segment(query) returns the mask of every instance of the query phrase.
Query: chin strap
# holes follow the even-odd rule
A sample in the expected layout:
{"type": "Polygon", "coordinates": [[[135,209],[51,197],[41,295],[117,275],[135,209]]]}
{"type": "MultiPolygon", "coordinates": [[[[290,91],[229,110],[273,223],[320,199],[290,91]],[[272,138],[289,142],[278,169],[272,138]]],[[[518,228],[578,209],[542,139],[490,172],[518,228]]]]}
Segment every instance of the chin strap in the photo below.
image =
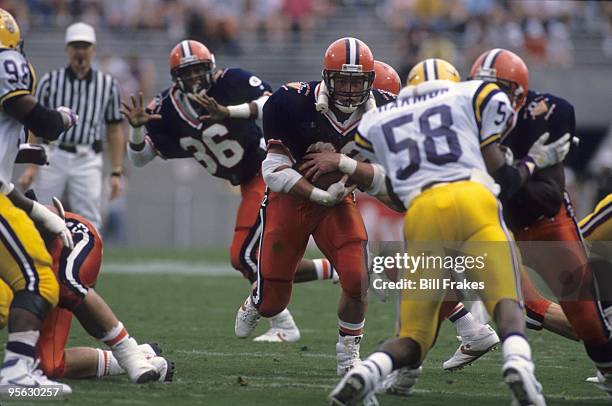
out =
{"type": "Polygon", "coordinates": [[[316,99],[315,107],[318,112],[325,113],[329,112],[329,100],[328,93],[325,81],[321,81],[319,87],[319,93],[316,99]]]}

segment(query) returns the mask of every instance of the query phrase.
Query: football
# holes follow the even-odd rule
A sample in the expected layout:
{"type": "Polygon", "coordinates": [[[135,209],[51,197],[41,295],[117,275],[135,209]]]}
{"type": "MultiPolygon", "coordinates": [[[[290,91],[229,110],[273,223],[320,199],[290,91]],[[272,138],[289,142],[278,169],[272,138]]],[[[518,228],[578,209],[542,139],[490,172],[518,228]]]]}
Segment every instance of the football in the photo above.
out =
{"type": "MultiPolygon", "coordinates": [[[[314,186],[326,191],[328,187],[334,183],[338,182],[344,175],[341,171],[333,171],[328,173],[321,175],[317,180],[313,182],[312,179],[308,179],[314,186]]],[[[299,169],[304,161],[300,161],[295,164],[294,168],[301,174],[305,176],[305,172],[300,171],[299,169]]]]}

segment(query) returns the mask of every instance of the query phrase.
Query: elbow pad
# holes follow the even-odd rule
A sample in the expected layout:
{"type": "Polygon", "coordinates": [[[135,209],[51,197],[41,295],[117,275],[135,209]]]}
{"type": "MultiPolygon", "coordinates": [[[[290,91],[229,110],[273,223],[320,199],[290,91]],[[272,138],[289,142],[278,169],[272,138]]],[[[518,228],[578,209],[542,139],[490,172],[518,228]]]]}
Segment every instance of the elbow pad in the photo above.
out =
{"type": "Polygon", "coordinates": [[[384,170],[381,165],[377,164],[371,164],[374,172],[372,182],[369,188],[365,190],[368,194],[375,196],[378,195],[387,195],[385,180],[386,174],[384,170]]]}
{"type": "Polygon", "coordinates": [[[522,180],[519,171],[516,167],[505,164],[504,165],[491,174],[496,183],[500,184],[501,191],[498,198],[503,202],[507,201],[511,197],[522,187],[522,180]]]}
{"type": "Polygon", "coordinates": [[[38,103],[34,107],[21,122],[37,136],[49,141],[53,141],[57,139],[64,130],[64,121],[61,113],[47,108],[38,103]]]}
{"type": "Polygon", "coordinates": [[[140,167],[144,166],[153,159],[154,159],[157,154],[149,142],[145,140],[145,144],[142,150],[134,150],[128,142],[127,149],[127,155],[129,159],[135,166],[140,167]]]}
{"type": "Polygon", "coordinates": [[[265,159],[262,163],[262,173],[264,181],[269,188],[275,192],[281,192],[288,193],[295,184],[302,177],[298,172],[291,168],[286,168],[277,172],[276,169],[282,166],[291,166],[293,161],[287,156],[282,154],[272,153],[268,153],[265,159]]]}

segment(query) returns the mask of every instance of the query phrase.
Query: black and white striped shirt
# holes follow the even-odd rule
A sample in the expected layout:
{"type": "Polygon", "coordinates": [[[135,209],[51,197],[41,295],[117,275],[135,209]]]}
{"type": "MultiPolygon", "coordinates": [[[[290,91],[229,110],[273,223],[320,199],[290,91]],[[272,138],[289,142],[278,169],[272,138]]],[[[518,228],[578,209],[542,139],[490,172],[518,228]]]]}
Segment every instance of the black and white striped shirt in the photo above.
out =
{"type": "Polygon", "coordinates": [[[49,72],[42,77],[36,91],[36,96],[40,103],[46,107],[54,109],[61,106],[71,107],[79,116],[78,124],[61,135],[59,141],[63,143],[91,145],[95,141],[104,140],[102,132],[106,124],[117,123],[123,120],[120,111],[120,99],[118,83],[111,75],[93,69],[82,79],[78,79],[70,66],[49,72]]]}

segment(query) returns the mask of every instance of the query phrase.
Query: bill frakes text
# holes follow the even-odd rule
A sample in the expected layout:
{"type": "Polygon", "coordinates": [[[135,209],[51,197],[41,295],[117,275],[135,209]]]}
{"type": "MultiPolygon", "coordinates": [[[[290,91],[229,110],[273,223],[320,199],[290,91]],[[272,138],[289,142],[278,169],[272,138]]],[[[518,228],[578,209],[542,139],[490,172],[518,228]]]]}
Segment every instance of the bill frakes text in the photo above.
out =
{"type": "Polygon", "coordinates": [[[380,279],[373,280],[373,288],[381,290],[464,290],[484,290],[485,286],[484,282],[466,281],[455,281],[449,278],[440,279],[432,278],[422,278],[417,280],[403,279],[396,281],[387,281],[380,279]]]}

